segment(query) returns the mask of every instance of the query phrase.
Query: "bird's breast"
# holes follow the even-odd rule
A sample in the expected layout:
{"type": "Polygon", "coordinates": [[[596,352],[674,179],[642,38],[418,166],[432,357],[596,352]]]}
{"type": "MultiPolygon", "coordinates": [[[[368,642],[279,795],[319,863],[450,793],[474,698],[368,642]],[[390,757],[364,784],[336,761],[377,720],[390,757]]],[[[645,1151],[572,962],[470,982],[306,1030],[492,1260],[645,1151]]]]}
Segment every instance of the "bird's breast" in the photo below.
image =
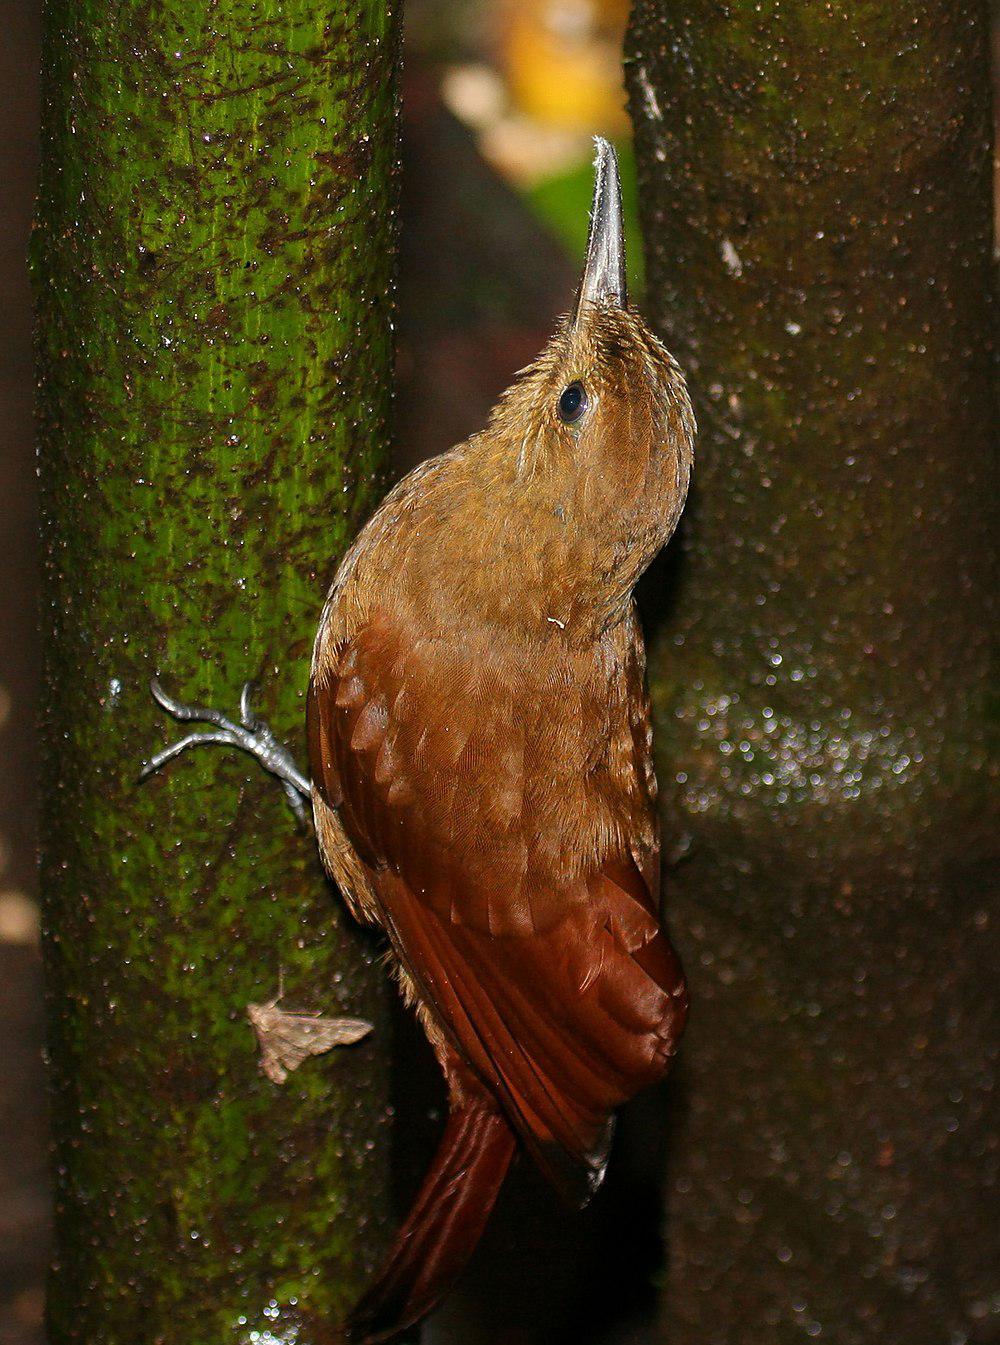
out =
{"type": "Polygon", "coordinates": [[[395,850],[405,849],[427,897],[454,918],[492,924],[496,893],[504,892],[503,908],[533,927],[545,927],[586,894],[585,877],[610,856],[654,844],[636,694],[625,659],[604,647],[573,648],[553,625],[538,639],[515,638],[491,625],[431,623],[404,603],[373,614],[343,648],[330,691],[336,738],[344,745],[341,769],[345,825],[356,830],[359,847],[391,867],[395,850]]]}

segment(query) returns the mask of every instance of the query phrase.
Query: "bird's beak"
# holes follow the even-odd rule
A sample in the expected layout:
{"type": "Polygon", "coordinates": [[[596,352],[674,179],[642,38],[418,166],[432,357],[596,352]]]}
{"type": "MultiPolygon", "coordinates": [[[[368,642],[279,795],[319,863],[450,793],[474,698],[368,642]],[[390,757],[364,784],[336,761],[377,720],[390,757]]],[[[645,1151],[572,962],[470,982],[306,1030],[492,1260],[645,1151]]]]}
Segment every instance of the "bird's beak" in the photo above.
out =
{"type": "Polygon", "coordinates": [[[573,324],[578,323],[586,304],[601,304],[624,308],[627,303],[623,219],[620,180],[616,153],[610,142],[595,135],[596,154],[595,165],[595,180],[585,265],[573,315],[573,324]]]}

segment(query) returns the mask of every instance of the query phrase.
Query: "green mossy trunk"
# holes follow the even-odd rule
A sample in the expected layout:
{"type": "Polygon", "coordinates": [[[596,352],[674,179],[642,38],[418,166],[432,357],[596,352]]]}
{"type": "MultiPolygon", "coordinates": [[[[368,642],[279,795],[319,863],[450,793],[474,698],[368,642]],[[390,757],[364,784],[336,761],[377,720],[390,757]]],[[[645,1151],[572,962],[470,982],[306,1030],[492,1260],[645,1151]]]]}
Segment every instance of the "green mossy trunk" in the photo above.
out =
{"type": "Polygon", "coordinates": [[[692,853],[669,882],[670,918],[692,981],[692,1021],[678,1076],[680,1114],[671,1167],[663,1337],[673,1345],[772,1345],[815,1337],[830,1341],[954,1345],[996,1338],[990,1286],[996,1262],[995,933],[996,816],[989,816],[989,658],[996,593],[990,546],[994,425],[990,243],[990,103],[987,6],[960,0],[849,4],[637,0],[626,50],[647,245],[650,314],[688,371],[701,423],[694,492],[665,592],[670,596],[651,659],[662,785],[670,827],[692,835],[692,853]]]}
{"type": "Polygon", "coordinates": [[[42,861],[56,1147],[56,1246],[49,1312],[52,1345],[320,1341],[359,1288],[383,1241],[388,1210],[386,977],[323,881],[313,841],[297,832],[276,783],[234,752],[193,752],[139,788],[139,762],[178,733],[148,696],[151,673],[179,696],[233,711],[244,679],[260,682],[259,708],[301,756],[309,647],[329,577],[381,486],[391,391],[391,313],[395,248],[397,27],[393,3],[315,5],[306,0],[48,0],[43,166],[33,264],[38,307],[47,651],[42,861]],[[279,1088],[262,1076],[245,1006],[275,996],[282,973],[288,1007],[365,1015],[377,1028],[365,1044],[308,1061],[279,1088]]]}

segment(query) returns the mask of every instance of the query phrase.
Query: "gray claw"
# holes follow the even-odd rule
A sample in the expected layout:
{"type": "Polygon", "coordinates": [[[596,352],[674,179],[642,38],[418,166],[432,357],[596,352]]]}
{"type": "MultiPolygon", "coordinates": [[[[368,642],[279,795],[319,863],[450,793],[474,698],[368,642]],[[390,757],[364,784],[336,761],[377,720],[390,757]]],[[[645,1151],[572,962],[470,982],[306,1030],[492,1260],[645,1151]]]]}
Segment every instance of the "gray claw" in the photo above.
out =
{"type": "Polygon", "coordinates": [[[240,699],[240,713],[242,725],[251,730],[255,730],[258,725],[257,720],[251,708],[251,697],[253,690],[253,683],[248,681],[242,687],[240,699]]]}
{"type": "Polygon", "coordinates": [[[236,724],[218,710],[185,704],[165,692],[157,679],[150,680],[151,693],[159,705],[174,718],[182,722],[208,723],[214,726],[214,730],[191,733],[152,756],[141,768],[139,779],[144,780],[189,747],[213,744],[233,746],[253,756],[263,768],[280,780],[289,803],[299,821],[308,826],[307,802],[311,797],[311,783],[299,769],[287,749],[276,740],[270,727],[253,713],[251,705],[252,683],[244,684],[240,699],[240,723],[236,724]]]}
{"type": "Polygon", "coordinates": [[[311,799],[311,789],[304,797],[299,787],[282,778],[281,783],[288,802],[297,820],[303,828],[308,829],[311,823],[311,818],[305,802],[306,797],[311,799]]]}

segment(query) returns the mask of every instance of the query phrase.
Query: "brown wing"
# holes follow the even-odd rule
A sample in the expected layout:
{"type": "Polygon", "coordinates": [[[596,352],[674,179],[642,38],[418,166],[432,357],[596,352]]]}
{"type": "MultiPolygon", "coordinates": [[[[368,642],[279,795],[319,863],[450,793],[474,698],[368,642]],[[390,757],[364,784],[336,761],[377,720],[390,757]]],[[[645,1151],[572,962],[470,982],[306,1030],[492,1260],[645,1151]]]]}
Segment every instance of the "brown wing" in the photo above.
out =
{"type": "Polygon", "coordinates": [[[554,705],[544,695],[545,669],[526,670],[511,686],[485,650],[443,641],[404,640],[386,623],[372,622],[337,652],[336,666],[309,696],[313,778],[365,866],[392,944],[444,1032],[498,1099],[549,1176],[573,1198],[587,1197],[604,1173],[612,1109],[663,1073],[682,1029],[687,1000],[679,964],[659,926],[650,885],[656,846],[640,847],[649,879],[640,872],[623,832],[649,827],[643,685],[629,688],[623,734],[591,744],[585,726],[608,707],[586,702],[603,694],[601,686],[580,689],[564,676],[554,705]]]}

